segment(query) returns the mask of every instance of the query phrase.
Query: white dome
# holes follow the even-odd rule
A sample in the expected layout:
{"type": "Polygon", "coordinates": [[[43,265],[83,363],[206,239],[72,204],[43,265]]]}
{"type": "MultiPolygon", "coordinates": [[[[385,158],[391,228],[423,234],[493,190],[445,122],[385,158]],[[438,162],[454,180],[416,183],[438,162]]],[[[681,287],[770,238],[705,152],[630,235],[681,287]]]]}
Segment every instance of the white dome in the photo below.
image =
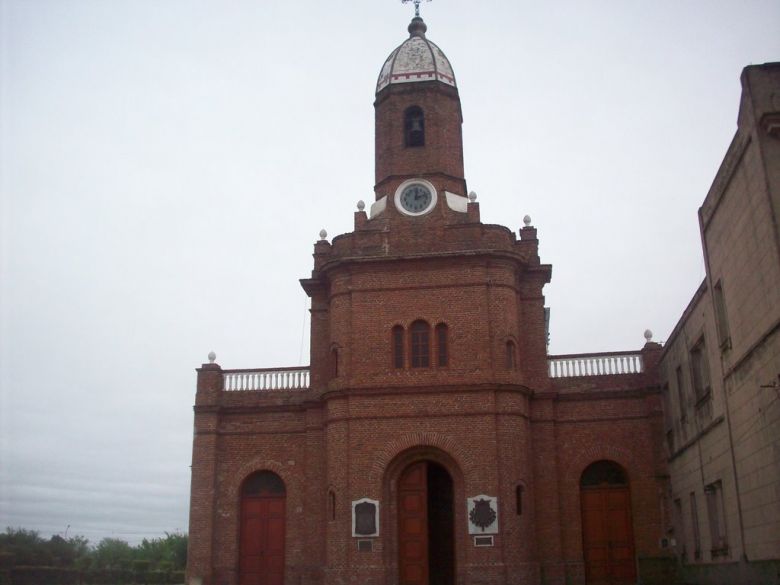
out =
{"type": "Polygon", "coordinates": [[[437,80],[456,88],[456,83],[454,73],[448,59],[437,45],[426,39],[425,34],[427,27],[421,18],[415,17],[409,26],[410,37],[391,53],[384,63],[377,81],[376,94],[390,84],[437,80]]]}

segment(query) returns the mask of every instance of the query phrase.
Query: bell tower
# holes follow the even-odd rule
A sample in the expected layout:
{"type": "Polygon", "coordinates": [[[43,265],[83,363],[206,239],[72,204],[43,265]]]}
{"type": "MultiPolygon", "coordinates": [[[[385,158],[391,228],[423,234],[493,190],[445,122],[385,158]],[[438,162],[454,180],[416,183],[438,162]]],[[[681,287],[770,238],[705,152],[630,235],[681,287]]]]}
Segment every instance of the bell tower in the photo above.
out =
{"type": "Polygon", "coordinates": [[[461,196],[466,196],[463,157],[461,104],[453,70],[449,61],[440,48],[426,37],[427,26],[421,17],[415,16],[408,27],[409,37],[391,53],[384,63],[377,82],[375,104],[375,195],[377,200],[393,194],[400,184],[409,179],[418,178],[427,180],[438,190],[445,190],[461,196]]]}

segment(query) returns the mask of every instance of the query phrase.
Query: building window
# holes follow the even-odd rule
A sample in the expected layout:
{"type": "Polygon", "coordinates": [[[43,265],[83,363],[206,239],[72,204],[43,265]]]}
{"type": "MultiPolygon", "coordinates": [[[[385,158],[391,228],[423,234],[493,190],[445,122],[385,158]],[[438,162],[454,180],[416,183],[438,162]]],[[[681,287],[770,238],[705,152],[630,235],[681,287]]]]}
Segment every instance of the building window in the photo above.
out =
{"type": "Polygon", "coordinates": [[[417,106],[411,106],[404,112],[404,125],[405,147],[421,147],[425,145],[425,123],[423,110],[417,106]]]}
{"type": "Polygon", "coordinates": [[[505,365],[506,369],[511,370],[516,370],[516,347],[514,342],[510,340],[506,342],[505,347],[505,365]]]}
{"type": "Polygon", "coordinates": [[[430,367],[430,326],[424,321],[415,321],[411,326],[411,368],[430,367]]]}
{"type": "Polygon", "coordinates": [[[679,555],[684,558],[686,550],[685,545],[686,536],[685,534],[684,519],[681,499],[674,499],[674,525],[676,545],[676,549],[679,555]]]}
{"type": "Polygon", "coordinates": [[[516,515],[522,515],[523,507],[523,497],[524,487],[521,485],[517,485],[515,493],[516,499],[516,515]]]}
{"type": "Polygon", "coordinates": [[[436,326],[437,357],[437,365],[440,367],[444,367],[448,365],[448,328],[446,324],[441,323],[436,326]]]}
{"type": "Polygon", "coordinates": [[[710,532],[711,538],[711,554],[713,558],[720,556],[724,556],[728,554],[728,546],[725,519],[725,511],[724,507],[722,483],[720,480],[706,486],[704,490],[706,498],[710,532]]]}
{"type": "Polygon", "coordinates": [[[691,364],[694,392],[696,398],[697,404],[710,395],[710,377],[708,361],[706,351],[706,345],[703,336],[690,351],[691,364]]]}
{"type": "Polygon", "coordinates": [[[676,383],[678,402],[680,414],[680,421],[685,422],[687,415],[684,381],[684,374],[681,366],[676,367],[676,383]]]}
{"type": "Polygon", "coordinates": [[[336,516],[336,496],[334,491],[330,489],[328,496],[329,507],[328,516],[331,521],[335,520],[336,516]]]}
{"type": "Polygon", "coordinates": [[[727,318],[724,295],[720,279],[713,287],[713,296],[716,322],[719,340],[719,345],[722,350],[730,348],[731,344],[729,327],[727,318]]]}
{"type": "Polygon", "coordinates": [[[399,325],[392,328],[392,334],[393,362],[393,368],[404,368],[404,330],[402,326],[399,325]]]}
{"type": "Polygon", "coordinates": [[[699,560],[701,557],[701,544],[697,505],[695,492],[690,492],[691,521],[694,549],[694,560],[699,560]]]}

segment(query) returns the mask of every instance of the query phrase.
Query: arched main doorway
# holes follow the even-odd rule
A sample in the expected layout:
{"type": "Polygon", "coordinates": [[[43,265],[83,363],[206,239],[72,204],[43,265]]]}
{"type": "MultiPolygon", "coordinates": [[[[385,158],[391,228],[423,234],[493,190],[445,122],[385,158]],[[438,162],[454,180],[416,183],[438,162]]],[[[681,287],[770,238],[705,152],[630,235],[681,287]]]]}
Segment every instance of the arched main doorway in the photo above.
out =
{"type": "Polygon", "coordinates": [[[399,478],[398,521],[399,585],[454,585],[455,570],[453,481],[446,469],[433,461],[418,461],[406,467],[399,478]]]}
{"type": "Polygon", "coordinates": [[[239,585],[283,585],[284,580],[285,526],[286,488],[279,475],[269,471],[259,471],[249,476],[244,482],[241,492],[241,508],[239,562],[239,585]]]}
{"type": "Polygon", "coordinates": [[[620,585],[634,583],[636,579],[636,571],[631,513],[631,504],[628,479],[624,470],[612,461],[598,461],[586,468],[581,477],[580,482],[583,540],[583,549],[586,571],[586,582],[590,585],[620,585]]]}

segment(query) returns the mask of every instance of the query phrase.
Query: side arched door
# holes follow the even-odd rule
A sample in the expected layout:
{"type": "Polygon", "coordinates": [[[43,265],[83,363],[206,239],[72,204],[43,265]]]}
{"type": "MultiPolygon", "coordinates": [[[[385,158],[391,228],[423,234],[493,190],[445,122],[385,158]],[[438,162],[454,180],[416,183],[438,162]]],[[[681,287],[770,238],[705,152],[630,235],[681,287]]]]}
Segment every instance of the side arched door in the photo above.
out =
{"type": "Polygon", "coordinates": [[[586,573],[586,581],[588,585],[622,585],[636,583],[636,570],[631,511],[631,501],[628,480],[626,474],[620,466],[610,461],[599,461],[591,465],[583,472],[580,483],[582,517],[583,545],[586,573]]]}
{"type": "Polygon", "coordinates": [[[241,496],[240,546],[239,561],[239,585],[283,585],[285,558],[286,490],[283,482],[279,476],[269,471],[260,471],[248,477],[243,484],[241,496]]]}

